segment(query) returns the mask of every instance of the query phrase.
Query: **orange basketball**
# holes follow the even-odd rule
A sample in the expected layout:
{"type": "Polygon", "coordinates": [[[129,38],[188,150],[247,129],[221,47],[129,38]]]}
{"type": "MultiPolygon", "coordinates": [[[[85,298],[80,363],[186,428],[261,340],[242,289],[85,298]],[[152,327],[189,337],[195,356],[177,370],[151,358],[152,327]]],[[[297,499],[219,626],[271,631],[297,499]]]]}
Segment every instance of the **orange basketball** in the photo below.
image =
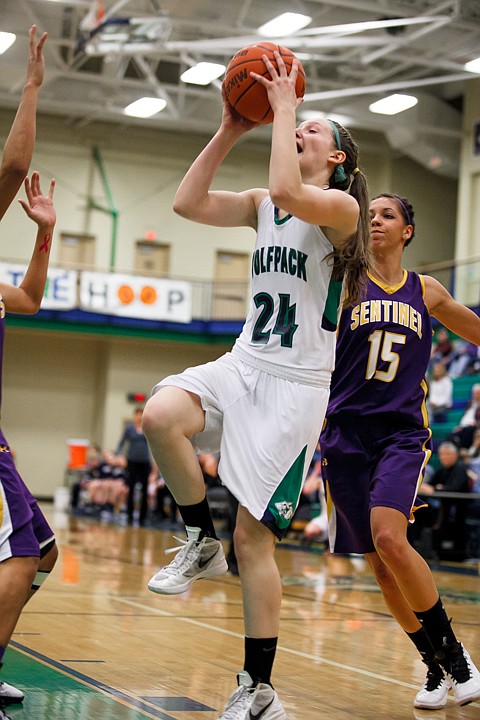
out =
{"type": "MultiPolygon", "coordinates": [[[[242,48],[236,53],[228,64],[223,83],[227,99],[235,110],[246,119],[264,124],[272,123],[273,115],[265,88],[250,76],[251,71],[261,75],[269,77],[268,71],[262,58],[263,54],[267,56],[275,67],[277,67],[274,55],[274,51],[278,52],[284,60],[288,72],[290,72],[295,55],[288,48],[269,42],[262,42],[242,48]]],[[[304,97],[306,83],[304,68],[299,61],[299,69],[296,84],[296,91],[297,97],[304,97]]]]}

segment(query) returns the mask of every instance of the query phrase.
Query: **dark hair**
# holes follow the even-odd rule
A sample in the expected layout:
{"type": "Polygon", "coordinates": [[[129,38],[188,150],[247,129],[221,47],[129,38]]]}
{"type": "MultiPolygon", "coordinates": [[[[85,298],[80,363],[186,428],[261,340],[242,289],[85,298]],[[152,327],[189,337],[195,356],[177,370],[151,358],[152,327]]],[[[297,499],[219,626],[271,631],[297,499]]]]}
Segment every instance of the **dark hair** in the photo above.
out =
{"type": "Polygon", "coordinates": [[[334,170],[329,181],[329,187],[339,189],[349,193],[357,200],[360,210],[360,215],[356,231],[342,248],[336,249],[332,254],[334,261],[332,277],[336,280],[342,280],[345,276],[347,304],[354,304],[359,301],[366,288],[366,272],[370,264],[370,232],[369,209],[369,197],[366,177],[358,166],[359,151],[356,144],[347,130],[336,121],[330,120],[332,127],[332,134],[335,146],[344,152],[346,156],[343,166],[344,173],[340,174],[334,170]],[[340,148],[334,128],[336,128],[340,142],[340,148]]]}
{"type": "Polygon", "coordinates": [[[394,193],[382,193],[374,198],[374,200],[383,197],[395,199],[406,225],[411,225],[413,229],[411,235],[404,244],[404,247],[407,247],[415,237],[415,229],[414,210],[412,205],[407,198],[394,193]]]}

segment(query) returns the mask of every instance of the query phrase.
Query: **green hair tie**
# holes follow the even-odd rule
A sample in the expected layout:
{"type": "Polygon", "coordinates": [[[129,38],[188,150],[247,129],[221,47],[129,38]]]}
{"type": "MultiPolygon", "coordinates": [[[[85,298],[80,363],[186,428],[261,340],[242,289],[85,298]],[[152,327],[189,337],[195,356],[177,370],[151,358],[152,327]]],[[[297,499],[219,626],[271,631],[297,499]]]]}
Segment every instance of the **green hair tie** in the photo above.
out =
{"type": "MultiPolygon", "coordinates": [[[[344,182],[347,178],[343,164],[338,164],[335,169],[334,178],[335,182],[340,183],[344,182]]],[[[335,137],[338,150],[342,151],[340,136],[337,127],[333,120],[327,119],[332,128],[335,137]]]]}

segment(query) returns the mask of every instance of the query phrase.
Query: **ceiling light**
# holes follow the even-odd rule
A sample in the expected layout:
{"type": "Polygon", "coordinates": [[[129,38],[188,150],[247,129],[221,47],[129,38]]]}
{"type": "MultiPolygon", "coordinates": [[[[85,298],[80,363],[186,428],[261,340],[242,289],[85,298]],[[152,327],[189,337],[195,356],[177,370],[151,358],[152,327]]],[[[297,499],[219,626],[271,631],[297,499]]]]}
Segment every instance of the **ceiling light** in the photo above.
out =
{"type": "Polygon", "coordinates": [[[393,94],[369,105],[369,110],[374,113],[389,115],[393,115],[404,111],[416,105],[418,101],[417,97],[403,94],[393,94]]]}
{"type": "Polygon", "coordinates": [[[183,82],[200,85],[207,85],[215,79],[220,77],[224,73],[226,69],[225,65],[208,62],[201,62],[185,71],[180,77],[183,82]]]}
{"type": "Polygon", "coordinates": [[[124,108],[123,112],[128,116],[142,118],[148,118],[163,110],[167,104],[164,99],[153,97],[143,97],[133,102],[124,108]]]}
{"type": "Polygon", "coordinates": [[[301,29],[309,25],[312,20],[311,16],[295,13],[288,12],[280,15],[258,28],[257,32],[262,35],[270,37],[291,35],[301,29]]]}
{"type": "Polygon", "coordinates": [[[12,33],[6,32],[0,32],[0,54],[2,54],[14,43],[16,39],[16,35],[12,33]]]}
{"type": "Polygon", "coordinates": [[[464,66],[465,70],[466,70],[473,73],[480,74],[480,57],[479,57],[467,62],[464,66]]]}
{"type": "Polygon", "coordinates": [[[344,127],[351,127],[354,123],[354,119],[350,116],[345,115],[332,112],[328,113],[322,111],[312,110],[300,110],[298,113],[299,118],[302,122],[319,120],[328,118],[337,122],[344,127]]]}

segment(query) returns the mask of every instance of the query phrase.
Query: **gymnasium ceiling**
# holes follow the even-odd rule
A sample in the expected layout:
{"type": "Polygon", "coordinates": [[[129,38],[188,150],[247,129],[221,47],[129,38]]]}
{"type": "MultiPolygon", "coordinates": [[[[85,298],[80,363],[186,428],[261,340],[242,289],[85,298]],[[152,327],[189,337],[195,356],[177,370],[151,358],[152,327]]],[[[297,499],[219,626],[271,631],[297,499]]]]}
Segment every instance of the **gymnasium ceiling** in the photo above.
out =
{"type": "MultiPolygon", "coordinates": [[[[39,105],[40,112],[57,116],[60,122],[76,127],[98,122],[169,129],[184,132],[212,132],[218,126],[221,110],[220,79],[204,87],[181,82],[180,73],[201,60],[225,64],[240,47],[265,39],[291,47],[300,57],[307,75],[307,93],[300,112],[314,111],[344,118],[346,126],[382,132],[391,147],[413,156],[417,161],[446,176],[456,177],[460,144],[462,100],[466,84],[479,77],[464,70],[464,63],[480,56],[480,0],[439,1],[435,0],[103,0],[103,26],[98,27],[96,13],[100,0],[0,0],[0,30],[15,33],[18,39],[0,58],[0,108],[14,108],[18,103],[24,78],[28,27],[33,23],[49,34],[46,49],[47,74],[39,105]],[[274,39],[259,36],[257,28],[280,13],[290,11],[312,16],[311,24],[294,34],[274,39]],[[414,94],[420,99],[416,107],[392,117],[370,113],[368,104],[394,92],[414,94]],[[141,120],[124,116],[123,107],[142,96],[156,96],[167,100],[167,107],[153,118],[141,120]],[[369,30],[363,23],[377,21],[369,30]]],[[[269,138],[269,129],[256,131],[269,138]]]]}

